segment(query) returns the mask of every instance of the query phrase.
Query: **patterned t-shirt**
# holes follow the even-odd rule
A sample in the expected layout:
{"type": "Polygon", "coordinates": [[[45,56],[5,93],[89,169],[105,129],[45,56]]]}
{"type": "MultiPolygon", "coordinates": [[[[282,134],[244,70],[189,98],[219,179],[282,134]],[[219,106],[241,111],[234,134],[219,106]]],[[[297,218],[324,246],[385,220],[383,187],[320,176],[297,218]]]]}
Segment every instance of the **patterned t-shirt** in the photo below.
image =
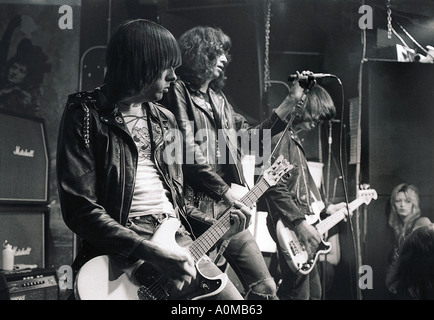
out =
{"type": "MultiPolygon", "coordinates": [[[[127,111],[122,111],[125,121],[138,150],[138,163],[134,193],[130,213],[130,217],[134,217],[153,214],[159,214],[164,213],[170,216],[176,216],[172,203],[168,200],[169,192],[164,186],[163,181],[152,159],[151,149],[151,138],[148,127],[148,122],[145,110],[141,105],[134,105],[127,111]]],[[[158,125],[154,130],[154,134],[160,135],[163,133],[158,125]]],[[[154,136],[154,141],[158,140],[159,136],[154,136]]]]}

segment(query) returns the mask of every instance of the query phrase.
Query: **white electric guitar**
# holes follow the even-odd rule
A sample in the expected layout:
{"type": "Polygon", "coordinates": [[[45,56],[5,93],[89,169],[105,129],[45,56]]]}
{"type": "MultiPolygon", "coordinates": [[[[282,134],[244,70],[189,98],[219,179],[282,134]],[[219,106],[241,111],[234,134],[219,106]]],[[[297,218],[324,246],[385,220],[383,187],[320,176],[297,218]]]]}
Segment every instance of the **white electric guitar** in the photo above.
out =
{"type": "MultiPolygon", "coordinates": [[[[317,248],[316,252],[310,256],[303,245],[299,241],[295,232],[291,229],[285,226],[281,220],[278,220],[276,227],[276,231],[279,245],[284,253],[285,259],[292,271],[307,275],[311,272],[320,254],[326,254],[330,252],[331,248],[331,244],[322,239],[317,248]]],[[[347,216],[347,209],[345,206],[325,219],[321,221],[319,217],[319,212],[322,210],[317,211],[315,215],[308,216],[306,217],[309,223],[314,225],[318,231],[322,236],[329,230],[347,216]]],[[[372,199],[377,199],[378,196],[376,191],[372,189],[368,189],[364,190],[358,190],[357,198],[348,205],[350,213],[357,209],[360,205],[364,204],[368,205],[372,199]]]]}
{"type": "MultiPolygon", "coordinates": [[[[196,264],[197,274],[196,280],[199,284],[199,290],[192,293],[187,293],[167,289],[168,279],[150,263],[140,260],[131,266],[122,268],[111,256],[98,256],[90,260],[82,266],[77,275],[74,288],[76,298],[82,300],[166,300],[179,299],[198,300],[215,295],[222,291],[228,280],[227,275],[223,273],[213,278],[208,277],[200,272],[199,262],[216,243],[224,236],[231,226],[229,209],[187,248],[193,257],[196,264]]],[[[269,169],[265,170],[264,174],[257,184],[239,200],[250,208],[268,188],[276,184],[284,174],[293,168],[281,155],[269,169]]],[[[180,248],[175,239],[175,234],[180,225],[180,220],[173,218],[164,220],[151,239],[153,242],[180,248]]]]}

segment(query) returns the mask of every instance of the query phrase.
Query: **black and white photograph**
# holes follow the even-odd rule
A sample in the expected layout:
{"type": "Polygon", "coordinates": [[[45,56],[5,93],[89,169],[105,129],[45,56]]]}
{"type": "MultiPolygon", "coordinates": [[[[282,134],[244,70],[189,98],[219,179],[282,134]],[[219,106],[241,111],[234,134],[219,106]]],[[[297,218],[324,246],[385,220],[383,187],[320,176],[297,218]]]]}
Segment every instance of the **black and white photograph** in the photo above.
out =
{"type": "Polygon", "coordinates": [[[14,300],[58,301],[147,300],[143,305],[166,301],[157,305],[164,317],[202,318],[223,316],[264,317],[291,311],[283,300],[408,301],[434,299],[434,1],[423,0],[0,0],[0,243],[0,299],[15,309],[14,300]]]}

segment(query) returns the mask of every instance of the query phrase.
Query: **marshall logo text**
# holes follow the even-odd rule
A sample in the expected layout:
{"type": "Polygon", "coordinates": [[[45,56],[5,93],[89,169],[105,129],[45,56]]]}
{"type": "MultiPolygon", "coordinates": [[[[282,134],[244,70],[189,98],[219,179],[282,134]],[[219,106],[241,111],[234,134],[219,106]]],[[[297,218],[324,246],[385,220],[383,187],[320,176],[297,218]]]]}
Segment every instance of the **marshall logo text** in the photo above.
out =
{"type": "Polygon", "coordinates": [[[16,146],[15,150],[13,152],[14,155],[26,157],[34,157],[35,150],[20,149],[22,148],[20,146],[16,146]]]}

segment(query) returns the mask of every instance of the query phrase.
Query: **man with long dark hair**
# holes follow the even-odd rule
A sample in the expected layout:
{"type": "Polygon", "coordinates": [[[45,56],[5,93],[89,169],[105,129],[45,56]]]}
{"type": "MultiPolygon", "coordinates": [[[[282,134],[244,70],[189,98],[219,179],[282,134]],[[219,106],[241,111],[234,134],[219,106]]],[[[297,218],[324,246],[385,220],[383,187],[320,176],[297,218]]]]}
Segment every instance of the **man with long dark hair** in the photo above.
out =
{"type": "MultiPolygon", "coordinates": [[[[293,173],[290,178],[281,180],[274,186],[267,190],[257,207],[269,213],[267,217],[267,227],[273,239],[279,244],[278,238],[276,234],[276,226],[279,220],[287,227],[295,230],[299,240],[311,257],[316,251],[323,235],[305,218],[321,214],[315,210],[316,204],[323,204],[324,206],[323,214],[331,214],[344,207],[346,203],[332,204],[324,204],[322,198],[320,191],[317,187],[309,170],[302,141],[298,135],[300,131],[310,131],[323,121],[332,119],[337,113],[331,96],[322,86],[312,83],[308,84],[295,81],[290,86],[291,90],[299,90],[300,87],[307,88],[305,102],[291,112],[290,117],[290,127],[284,132],[273,136],[271,144],[276,155],[282,155],[295,166],[293,173]]],[[[320,300],[322,295],[322,288],[318,270],[316,264],[308,275],[292,271],[287,264],[285,250],[289,250],[279,245],[277,246],[281,276],[281,281],[278,293],[279,298],[283,300],[320,300]]]]}
{"type": "MultiPolygon", "coordinates": [[[[74,271],[79,271],[78,278],[93,257],[110,256],[110,268],[114,265],[129,267],[133,263],[143,260],[153,268],[152,270],[168,281],[159,284],[158,292],[152,291],[155,286],[141,286],[136,298],[161,299],[173,297],[183,297],[199,288],[197,267],[206,276],[213,277],[222,273],[206,256],[193,258],[192,251],[187,249],[192,243],[191,231],[180,223],[195,207],[184,205],[182,161],[166,161],[165,147],[170,143],[181,145],[176,134],[177,127],[174,115],[157,103],[176,79],[175,70],[181,63],[180,52],[176,41],[170,32],[158,24],[144,19],[127,21],[119,27],[112,36],[107,49],[107,72],[102,86],[90,91],[70,95],[66,105],[60,127],[57,154],[57,171],[60,201],[64,222],[81,239],[81,248],[73,264],[74,271]],[[160,235],[166,230],[174,233],[160,235]],[[155,236],[159,233],[159,241],[155,241],[155,236]],[[166,225],[178,227],[167,229],[166,225]]],[[[232,226],[224,237],[232,235],[245,229],[250,210],[237,202],[231,212],[232,226]]],[[[223,281],[217,295],[207,292],[212,299],[243,299],[232,282],[223,281]]],[[[197,172],[198,180],[203,182],[205,189],[208,184],[213,185],[213,177],[207,174],[207,165],[197,172]]],[[[216,190],[220,197],[225,190],[216,190]]],[[[116,278],[111,268],[109,276],[116,278]]],[[[83,298],[85,294],[78,292],[78,297],[83,298]]],[[[88,277],[89,281],[99,277],[88,277]]],[[[92,290],[99,290],[96,285],[92,290]]],[[[145,279],[153,277],[140,276],[145,279]]]]}

